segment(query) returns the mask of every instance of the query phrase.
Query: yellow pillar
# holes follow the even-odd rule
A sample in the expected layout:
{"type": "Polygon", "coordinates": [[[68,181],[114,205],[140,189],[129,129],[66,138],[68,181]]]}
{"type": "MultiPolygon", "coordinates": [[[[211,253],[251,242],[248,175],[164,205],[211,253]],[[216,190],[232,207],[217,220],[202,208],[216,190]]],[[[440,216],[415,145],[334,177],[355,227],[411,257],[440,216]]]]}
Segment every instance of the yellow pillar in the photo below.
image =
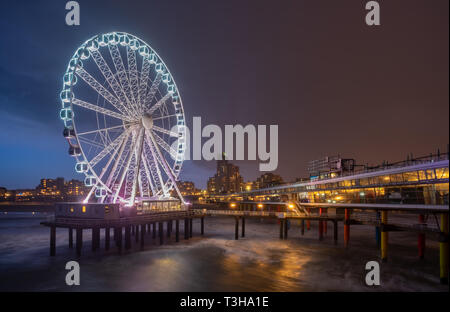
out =
{"type": "Polygon", "coordinates": [[[443,213],[442,215],[441,213],[441,231],[444,235],[443,234],[444,241],[440,241],[440,278],[441,284],[448,284],[448,278],[449,270],[448,272],[449,264],[448,260],[449,254],[448,243],[447,239],[448,239],[449,228],[448,223],[448,215],[447,213],[443,213]]]}
{"type": "MultiPolygon", "coordinates": [[[[382,226],[381,239],[381,258],[382,262],[386,262],[387,260],[388,237],[388,233],[383,226],[382,226]]],[[[384,225],[387,224],[388,220],[388,212],[386,211],[382,211],[381,214],[381,221],[382,225],[384,225]]]]}

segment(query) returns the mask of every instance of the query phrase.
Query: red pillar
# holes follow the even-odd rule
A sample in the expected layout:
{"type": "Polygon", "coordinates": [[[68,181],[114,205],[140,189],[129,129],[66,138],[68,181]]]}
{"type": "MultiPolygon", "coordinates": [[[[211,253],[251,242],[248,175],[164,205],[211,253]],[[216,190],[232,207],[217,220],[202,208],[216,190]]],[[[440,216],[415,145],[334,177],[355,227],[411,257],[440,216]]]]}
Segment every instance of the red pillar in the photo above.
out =
{"type": "MultiPolygon", "coordinates": [[[[310,229],[310,220],[307,220],[306,223],[306,227],[308,232],[310,229]]],[[[310,214],[311,210],[310,208],[307,208],[308,213],[310,214]]]]}

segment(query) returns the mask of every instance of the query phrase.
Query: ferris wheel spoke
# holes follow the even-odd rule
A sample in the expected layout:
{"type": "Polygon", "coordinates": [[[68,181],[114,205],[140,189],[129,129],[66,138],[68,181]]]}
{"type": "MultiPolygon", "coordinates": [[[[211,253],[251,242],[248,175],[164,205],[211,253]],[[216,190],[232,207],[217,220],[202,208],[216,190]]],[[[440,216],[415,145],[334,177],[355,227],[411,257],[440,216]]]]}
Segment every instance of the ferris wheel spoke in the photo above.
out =
{"type": "Polygon", "coordinates": [[[140,77],[140,81],[138,93],[138,102],[141,114],[144,110],[144,101],[145,99],[148,86],[148,81],[151,63],[150,62],[150,58],[148,55],[143,58],[142,65],[142,67],[140,77]]]}
{"type": "MultiPolygon", "coordinates": [[[[116,95],[120,100],[119,104],[123,109],[125,111],[130,115],[132,115],[132,111],[123,104],[126,103],[130,103],[129,99],[125,95],[124,91],[122,87],[118,82],[114,75],[109,66],[104,59],[101,53],[97,49],[97,51],[91,51],[94,61],[111,88],[116,95]]],[[[120,58],[120,52],[118,56],[120,58]]],[[[114,56],[113,58],[114,62],[115,60],[114,56]]]]}
{"type": "Polygon", "coordinates": [[[112,117],[123,121],[131,121],[133,120],[129,117],[112,111],[85,101],[75,98],[72,99],[72,104],[83,107],[90,110],[112,117]]]}
{"type": "Polygon", "coordinates": [[[129,152],[126,164],[125,165],[122,169],[122,173],[120,178],[118,187],[114,196],[113,202],[115,203],[116,202],[118,197],[124,181],[132,160],[134,154],[133,150],[134,151],[137,139],[133,136],[132,139],[132,144],[130,149],[129,152]]]}
{"type": "Polygon", "coordinates": [[[156,133],[152,132],[153,141],[163,148],[166,152],[170,154],[173,159],[176,159],[177,155],[177,151],[175,150],[158,135],[156,133]]]}
{"type": "Polygon", "coordinates": [[[91,167],[91,168],[95,166],[98,163],[107,155],[117,147],[123,141],[125,136],[126,136],[128,131],[125,131],[107,146],[88,163],[91,167]]]}
{"type": "Polygon", "coordinates": [[[139,171],[141,164],[141,157],[143,146],[144,132],[144,128],[141,128],[138,135],[137,142],[138,145],[135,151],[136,152],[135,159],[135,164],[133,180],[131,194],[130,200],[129,204],[132,205],[134,202],[137,190],[138,179],[139,175],[139,171]]]}
{"type": "MultiPolygon", "coordinates": [[[[89,85],[99,94],[113,106],[120,112],[124,115],[129,115],[129,113],[126,108],[124,108],[120,101],[105,88],[93,77],[85,70],[82,68],[78,68],[76,71],[79,77],[80,77],[89,85]]],[[[127,118],[131,118],[132,114],[130,117],[127,118]]]]}
{"type": "Polygon", "coordinates": [[[153,143],[154,144],[151,140],[150,136],[149,131],[145,131],[145,136],[146,142],[149,148],[150,154],[153,161],[150,162],[150,167],[154,181],[158,188],[158,193],[162,192],[164,196],[167,196],[168,192],[168,190],[166,190],[158,164],[156,153],[153,147],[153,143]]]}
{"type": "Polygon", "coordinates": [[[117,75],[119,79],[120,85],[121,85],[123,90],[128,104],[130,104],[132,99],[132,95],[131,91],[130,84],[125,67],[123,61],[123,60],[117,45],[108,45],[111,56],[113,60],[117,75]]]}
{"type": "Polygon", "coordinates": [[[182,199],[183,198],[179,189],[176,182],[176,177],[170,169],[169,166],[163,156],[156,142],[155,138],[154,133],[150,132],[148,134],[153,143],[154,143],[153,146],[156,151],[156,153],[159,157],[162,164],[162,168],[163,168],[166,174],[172,183],[180,199],[182,199]]]}
{"type": "MultiPolygon", "coordinates": [[[[114,159],[115,155],[116,155],[118,150],[115,150],[113,154],[109,159],[107,163],[96,180],[96,181],[95,185],[91,188],[88,194],[84,200],[84,201],[82,202],[87,203],[92,195],[92,194],[97,187],[104,175],[107,169],[110,165],[114,159]]],[[[112,192],[110,188],[106,185],[105,186],[106,191],[111,193],[112,192]]]]}
{"type": "Polygon", "coordinates": [[[77,139],[79,140],[79,141],[90,145],[93,146],[103,149],[105,146],[104,144],[103,146],[101,142],[99,142],[83,137],[81,137],[77,139]]]}
{"type": "MultiPolygon", "coordinates": [[[[151,175],[147,164],[148,160],[145,151],[143,152],[142,157],[143,155],[143,165],[145,170],[146,171],[142,173],[146,175],[147,182],[149,187],[150,187],[149,192],[150,192],[150,188],[153,195],[154,195],[157,193],[154,187],[151,179],[151,175]]],[[[144,150],[145,150],[145,140],[144,142],[144,150]]],[[[150,197],[150,193],[149,194],[150,197]]]]}
{"type": "Polygon", "coordinates": [[[134,107],[136,111],[139,111],[138,104],[138,87],[139,89],[138,82],[138,76],[136,59],[136,55],[135,51],[128,46],[127,47],[127,58],[128,64],[129,80],[131,91],[131,95],[133,99],[133,101],[134,107]]]}
{"type": "Polygon", "coordinates": [[[96,133],[100,133],[105,132],[111,130],[117,129],[124,128],[124,126],[122,123],[121,125],[105,128],[103,128],[95,130],[84,132],[78,132],[77,135],[78,136],[91,134],[96,133]]]}
{"type": "MultiPolygon", "coordinates": [[[[124,161],[123,157],[125,149],[129,140],[130,134],[131,133],[127,133],[127,135],[123,142],[123,143],[120,149],[119,153],[113,166],[106,182],[106,184],[112,191],[113,189],[113,184],[112,182],[116,180],[120,170],[119,165],[124,161]]],[[[127,154],[125,154],[125,159],[127,156],[127,154]]]]}
{"type": "Polygon", "coordinates": [[[176,114],[171,114],[169,115],[161,116],[153,118],[151,119],[156,120],[160,120],[166,118],[176,117],[178,115],[176,114]]]}
{"type": "Polygon", "coordinates": [[[166,134],[172,137],[178,137],[178,133],[176,132],[171,131],[160,127],[155,125],[153,125],[152,128],[152,130],[158,131],[158,132],[166,134]]]}
{"type": "Polygon", "coordinates": [[[150,107],[154,97],[157,91],[158,91],[159,85],[161,83],[162,79],[162,73],[157,73],[157,74],[146,96],[143,104],[144,110],[145,111],[147,111],[150,107]]]}
{"type": "Polygon", "coordinates": [[[172,94],[168,93],[154,105],[148,110],[148,113],[151,114],[160,107],[161,107],[161,105],[165,104],[166,101],[171,98],[171,95],[172,94]]]}

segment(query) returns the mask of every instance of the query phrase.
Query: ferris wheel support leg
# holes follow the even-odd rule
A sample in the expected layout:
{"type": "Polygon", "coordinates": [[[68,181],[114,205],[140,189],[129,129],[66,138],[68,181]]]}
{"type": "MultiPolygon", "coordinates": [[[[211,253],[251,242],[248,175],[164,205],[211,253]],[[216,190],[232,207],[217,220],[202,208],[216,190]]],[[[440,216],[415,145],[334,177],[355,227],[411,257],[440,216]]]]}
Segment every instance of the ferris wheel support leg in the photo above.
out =
{"type": "Polygon", "coordinates": [[[126,165],[122,173],[120,180],[120,182],[116,191],[113,201],[113,203],[116,203],[118,196],[124,180],[132,159],[133,153],[132,151],[134,150],[136,143],[136,141],[135,140],[132,144],[128,157],[126,165]]]}
{"type": "Polygon", "coordinates": [[[137,188],[139,173],[140,166],[141,162],[141,157],[143,145],[144,135],[144,128],[141,128],[139,132],[138,139],[137,157],[135,174],[133,184],[132,192],[130,202],[129,204],[132,205],[134,204],[137,188]]]}
{"type": "Polygon", "coordinates": [[[160,158],[163,165],[163,167],[167,175],[170,179],[177,193],[177,194],[184,205],[186,203],[177,185],[176,180],[171,171],[161,152],[157,143],[151,131],[148,131],[149,136],[157,153],[160,158]]]}

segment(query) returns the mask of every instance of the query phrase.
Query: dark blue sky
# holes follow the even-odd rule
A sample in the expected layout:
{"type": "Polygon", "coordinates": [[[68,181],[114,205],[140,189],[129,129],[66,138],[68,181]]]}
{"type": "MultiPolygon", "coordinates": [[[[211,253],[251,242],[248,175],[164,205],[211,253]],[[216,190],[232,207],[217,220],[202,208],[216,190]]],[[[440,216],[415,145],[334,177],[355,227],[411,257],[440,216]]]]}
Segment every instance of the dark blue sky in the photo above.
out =
{"type": "MultiPolygon", "coordinates": [[[[449,129],[448,56],[448,0],[418,1],[381,1],[381,26],[375,29],[364,25],[364,0],[243,1],[239,0],[89,1],[81,0],[81,27],[65,26],[65,1],[32,1],[18,0],[0,2],[0,185],[9,188],[35,187],[42,177],[76,177],[73,159],[68,156],[66,142],[61,135],[62,125],[58,116],[61,81],[68,60],[79,45],[92,35],[116,30],[132,33],[149,43],[168,64],[183,97],[188,126],[194,116],[201,116],[205,124],[279,124],[279,166],[276,172],[288,180],[305,174],[307,160],[333,154],[356,158],[359,163],[377,163],[385,160],[401,160],[410,152],[419,155],[446,149],[449,129]]],[[[204,188],[207,177],[214,173],[214,162],[192,161],[184,165],[181,179],[192,180],[204,188]]],[[[239,162],[246,180],[258,177],[257,163],[239,162]]]]}

